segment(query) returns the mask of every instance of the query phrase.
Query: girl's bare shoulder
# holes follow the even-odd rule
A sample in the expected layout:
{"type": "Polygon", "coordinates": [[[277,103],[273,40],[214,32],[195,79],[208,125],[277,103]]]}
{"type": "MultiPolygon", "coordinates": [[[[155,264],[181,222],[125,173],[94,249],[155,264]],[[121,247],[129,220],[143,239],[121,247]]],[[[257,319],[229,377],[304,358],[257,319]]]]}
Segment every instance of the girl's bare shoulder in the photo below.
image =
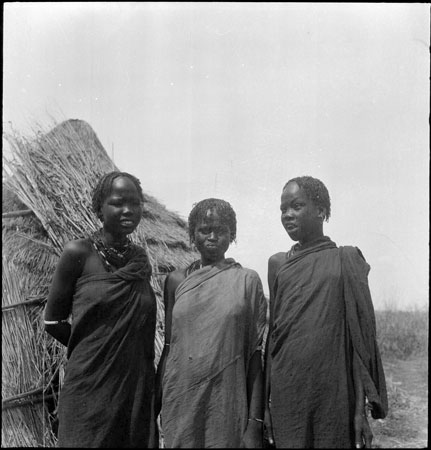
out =
{"type": "Polygon", "coordinates": [[[166,284],[171,287],[175,289],[186,277],[186,269],[176,269],[168,274],[166,278],[166,284]]]}
{"type": "Polygon", "coordinates": [[[78,239],[72,240],[66,243],[64,247],[63,254],[69,255],[71,257],[79,257],[88,256],[93,250],[92,242],[88,239],[81,238],[83,239],[78,239]]]}
{"type": "Polygon", "coordinates": [[[271,266],[276,266],[282,264],[286,259],[286,252],[278,252],[269,257],[268,261],[268,265],[271,266]]]}

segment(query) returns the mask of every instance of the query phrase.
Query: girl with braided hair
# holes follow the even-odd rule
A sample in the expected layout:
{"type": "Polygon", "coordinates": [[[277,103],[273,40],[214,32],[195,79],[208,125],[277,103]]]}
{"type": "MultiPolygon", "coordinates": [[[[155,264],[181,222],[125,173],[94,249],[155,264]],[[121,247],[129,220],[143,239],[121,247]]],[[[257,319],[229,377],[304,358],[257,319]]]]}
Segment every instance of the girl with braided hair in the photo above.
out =
{"type": "Polygon", "coordinates": [[[179,448],[256,448],[262,446],[263,404],[263,376],[261,362],[261,347],[265,324],[267,306],[259,276],[254,270],[243,267],[233,259],[224,256],[236,236],[236,215],[230,204],[224,200],[209,198],[196,204],[189,215],[189,232],[191,241],[200,253],[200,258],[185,269],[176,270],[167,276],[164,288],[165,316],[165,345],[158,368],[156,394],[158,404],[156,411],[161,407],[161,424],[166,447],[179,448]]]}
{"type": "Polygon", "coordinates": [[[155,296],[150,285],[151,268],[144,248],[131,242],[128,236],[136,229],[142,217],[143,209],[143,193],[138,179],[128,173],[115,171],[104,175],[95,188],[92,205],[95,213],[102,223],[102,228],[96,233],[86,238],[74,240],[66,244],[55,271],[45,310],[45,330],[67,348],[67,361],[64,382],[60,392],[58,414],[59,424],[58,435],[60,447],[104,447],[117,448],[128,447],[137,448],[158,447],[157,426],[154,410],[154,344],[156,317],[156,305],[155,296]]]}
{"type": "Polygon", "coordinates": [[[384,372],[377,343],[375,316],[368,284],[369,266],[358,247],[338,246],[323,233],[323,222],[329,218],[331,211],[330,197],[326,186],[316,178],[304,176],[290,179],[282,189],[280,207],[282,224],[291,239],[297,241],[289,251],[276,253],[268,260],[268,279],[270,294],[270,318],[266,357],[265,427],[268,441],[279,448],[354,448],[371,447],[372,433],[368,423],[368,411],[374,419],[385,417],[388,405],[384,372]]]}

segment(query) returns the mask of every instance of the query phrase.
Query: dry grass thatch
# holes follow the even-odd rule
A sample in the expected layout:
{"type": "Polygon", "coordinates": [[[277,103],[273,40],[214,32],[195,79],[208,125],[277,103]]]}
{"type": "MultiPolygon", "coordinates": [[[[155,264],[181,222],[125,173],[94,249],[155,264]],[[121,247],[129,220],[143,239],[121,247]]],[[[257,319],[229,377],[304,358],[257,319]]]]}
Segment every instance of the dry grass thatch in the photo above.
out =
{"type": "Polygon", "coordinates": [[[42,307],[40,302],[30,307],[21,303],[19,280],[16,276],[17,268],[14,264],[4,258],[2,262],[2,281],[3,285],[2,314],[2,446],[53,446],[55,442],[55,437],[51,429],[48,415],[45,410],[45,400],[50,400],[52,395],[48,380],[53,376],[52,371],[63,359],[61,349],[44,340],[40,317],[42,313],[42,307]],[[58,357],[56,362],[54,354],[58,357]]]}
{"type": "MultiPolygon", "coordinates": [[[[47,133],[39,127],[29,139],[14,131],[3,135],[11,150],[11,156],[3,158],[3,216],[2,227],[3,249],[2,346],[3,375],[2,384],[3,411],[2,446],[53,446],[56,438],[52,432],[51,415],[56,406],[58,387],[61,383],[66,350],[43,332],[42,311],[55,265],[65,243],[69,240],[84,236],[101,227],[91,210],[91,194],[96,182],[104,173],[118,169],[110,159],[91,127],[81,120],[69,120],[56,125],[47,133]]],[[[155,346],[157,363],[163,344],[163,320],[162,286],[165,274],[175,268],[187,266],[196,256],[189,247],[186,223],[176,214],[169,211],[154,198],[145,194],[145,181],[140,174],[133,174],[141,178],[146,201],[144,218],[133,236],[134,240],[146,248],[153,268],[152,284],[155,291],[158,305],[158,322],[155,346]]]]}

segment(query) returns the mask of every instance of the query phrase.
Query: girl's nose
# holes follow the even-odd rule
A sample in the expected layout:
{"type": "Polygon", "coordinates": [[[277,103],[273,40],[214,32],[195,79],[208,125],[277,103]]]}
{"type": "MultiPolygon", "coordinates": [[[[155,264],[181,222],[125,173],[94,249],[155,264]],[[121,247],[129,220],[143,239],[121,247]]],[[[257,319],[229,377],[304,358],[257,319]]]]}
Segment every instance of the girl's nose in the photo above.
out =
{"type": "Polygon", "coordinates": [[[281,220],[285,223],[288,222],[290,222],[294,220],[294,215],[290,212],[286,211],[282,216],[281,220]]]}
{"type": "Polygon", "coordinates": [[[133,208],[129,205],[125,204],[123,208],[123,213],[125,214],[129,214],[133,213],[133,208]]]}

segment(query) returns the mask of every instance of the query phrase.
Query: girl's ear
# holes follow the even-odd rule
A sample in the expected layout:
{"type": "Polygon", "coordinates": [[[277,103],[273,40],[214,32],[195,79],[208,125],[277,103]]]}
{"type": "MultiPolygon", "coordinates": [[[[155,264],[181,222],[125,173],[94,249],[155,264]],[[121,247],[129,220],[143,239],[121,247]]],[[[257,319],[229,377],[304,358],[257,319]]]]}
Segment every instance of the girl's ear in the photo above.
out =
{"type": "Polygon", "coordinates": [[[318,207],[318,217],[323,221],[325,219],[326,215],[326,208],[320,207],[318,207]]]}

